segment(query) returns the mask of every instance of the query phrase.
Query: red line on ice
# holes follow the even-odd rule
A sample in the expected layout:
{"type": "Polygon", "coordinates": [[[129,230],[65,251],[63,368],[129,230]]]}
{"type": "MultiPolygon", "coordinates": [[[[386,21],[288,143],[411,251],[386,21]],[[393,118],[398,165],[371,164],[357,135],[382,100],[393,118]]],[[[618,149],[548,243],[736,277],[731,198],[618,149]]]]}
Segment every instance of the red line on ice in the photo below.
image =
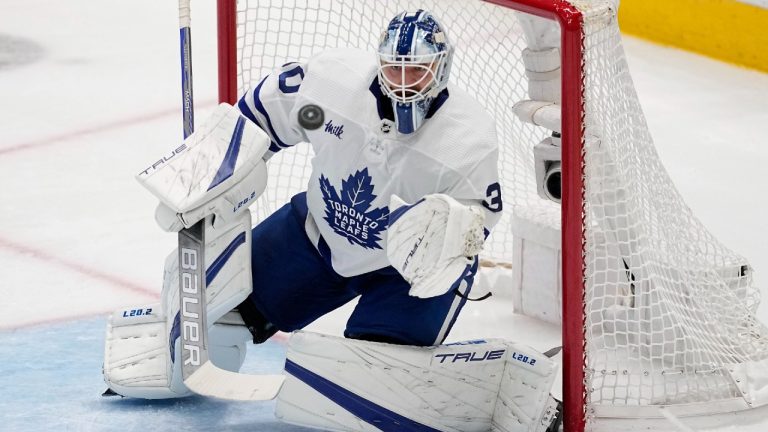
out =
{"type": "Polygon", "coordinates": [[[111,309],[110,310],[96,311],[89,313],[82,313],[77,315],[54,317],[29,322],[25,322],[14,324],[4,325],[0,325],[0,331],[13,331],[38,326],[44,326],[62,323],[95,317],[95,316],[111,314],[115,310],[111,309]]]}
{"type": "MultiPolygon", "coordinates": [[[[53,145],[60,142],[66,141],[93,134],[100,133],[131,126],[178,114],[181,109],[175,108],[126,118],[103,124],[83,129],[16,144],[6,147],[0,148],[0,156],[7,154],[53,145]]],[[[203,108],[214,105],[214,101],[205,101],[196,105],[203,108]]]]}
{"type": "MultiPolygon", "coordinates": [[[[158,292],[122,278],[55,255],[47,252],[0,238],[0,247],[7,249],[15,253],[20,254],[52,264],[58,265],[94,279],[104,281],[119,288],[157,298],[158,292]]],[[[8,147],[0,148],[0,156],[17,152],[44,147],[85,136],[131,126],[142,123],[177,114],[179,109],[169,109],[151,113],[127,118],[83,129],[12,145],[8,147]]],[[[60,317],[23,324],[19,326],[0,326],[0,330],[10,330],[18,328],[49,324],[85,318],[112,311],[105,311],[67,317],[60,317]]],[[[216,102],[208,100],[198,104],[203,108],[211,106],[216,102]]]]}
{"type": "Polygon", "coordinates": [[[158,297],[156,290],[152,290],[120,277],[87,266],[83,264],[54,255],[50,253],[11,241],[7,239],[0,238],[0,247],[4,248],[21,255],[64,267],[68,269],[97,280],[105,281],[117,287],[144,295],[148,295],[154,297],[158,297]]]}

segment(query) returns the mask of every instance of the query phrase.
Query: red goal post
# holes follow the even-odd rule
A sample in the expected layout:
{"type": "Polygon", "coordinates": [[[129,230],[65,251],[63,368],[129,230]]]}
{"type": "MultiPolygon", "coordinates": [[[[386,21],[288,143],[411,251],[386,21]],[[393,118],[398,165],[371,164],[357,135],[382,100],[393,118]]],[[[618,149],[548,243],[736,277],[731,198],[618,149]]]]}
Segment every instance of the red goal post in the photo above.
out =
{"type": "Polygon", "coordinates": [[[567,1],[554,0],[527,0],[523,1],[489,0],[489,2],[556,21],[561,25],[562,112],[569,115],[562,115],[562,177],[561,228],[562,244],[572,246],[562,248],[562,308],[563,377],[564,431],[581,431],[585,429],[586,413],[585,355],[584,266],[584,191],[583,126],[584,83],[583,70],[583,29],[581,12],[567,1]]]}

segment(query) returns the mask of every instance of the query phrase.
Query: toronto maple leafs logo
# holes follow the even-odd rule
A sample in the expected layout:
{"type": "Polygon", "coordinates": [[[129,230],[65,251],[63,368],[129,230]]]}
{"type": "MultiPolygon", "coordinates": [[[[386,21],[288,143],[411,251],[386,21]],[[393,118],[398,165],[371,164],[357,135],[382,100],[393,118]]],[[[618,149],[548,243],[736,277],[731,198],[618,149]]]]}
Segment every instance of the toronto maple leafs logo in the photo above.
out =
{"type": "Polygon", "coordinates": [[[387,228],[389,210],[387,206],[370,209],[372,202],[377,198],[373,193],[374,188],[367,167],[349,176],[346,180],[342,180],[341,195],[339,195],[334,187],[324,175],[320,175],[320,187],[326,207],[324,218],[335,232],[344,237],[352,244],[356,244],[368,249],[382,249],[379,243],[381,239],[380,234],[387,228]]]}

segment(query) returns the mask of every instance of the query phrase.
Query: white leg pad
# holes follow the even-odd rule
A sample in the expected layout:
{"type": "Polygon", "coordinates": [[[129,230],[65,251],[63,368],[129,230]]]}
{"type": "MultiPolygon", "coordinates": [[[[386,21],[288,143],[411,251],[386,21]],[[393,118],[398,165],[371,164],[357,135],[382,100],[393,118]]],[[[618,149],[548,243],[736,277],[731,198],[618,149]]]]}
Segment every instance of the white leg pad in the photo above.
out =
{"type": "MultiPolygon", "coordinates": [[[[180,397],[190,394],[181,377],[181,368],[175,362],[180,358],[179,337],[180,332],[178,316],[179,306],[179,287],[178,254],[176,250],[166,259],[163,289],[161,295],[161,303],[116,311],[108,320],[103,373],[107,386],[117,393],[126,396],[151,399],[180,397]]],[[[243,362],[246,351],[245,343],[252,337],[237,313],[228,313],[236,307],[250,294],[252,287],[250,260],[251,237],[249,212],[245,212],[238,219],[237,223],[214,229],[206,226],[205,260],[208,277],[211,281],[206,290],[209,328],[209,354],[213,364],[228,371],[238,371],[243,362]]]]}
{"type": "Polygon", "coordinates": [[[506,432],[536,432],[545,431],[553,419],[557,405],[554,399],[549,395],[556,376],[557,366],[555,362],[529,347],[521,344],[508,343],[507,360],[493,417],[493,431],[506,432]]]}
{"type": "MultiPolygon", "coordinates": [[[[105,381],[109,388],[122,396],[150,399],[158,399],[182,397],[191,394],[181,380],[181,368],[176,366],[171,359],[170,340],[165,318],[161,314],[144,316],[135,318],[122,316],[133,310],[152,308],[159,311],[159,304],[115,312],[108,320],[103,371],[105,381]]],[[[209,352],[212,362],[223,370],[238,371],[244,360],[246,353],[246,343],[252,337],[237,313],[233,313],[226,316],[212,326],[209,331],[211,344],[209,352]],[[234,320],[241,320],[239,325],[233,324],[234,320]]],[[[174,349],[179,352],[179,339],[176,339],[174,349]]]]}
{"type": "Polygon", "coordinates": [[[105,382],[111,389],[120,394],[131,394],[133,388],[143,388],[142,397],[152,399],[179,396],[170,389],[170,368],[168,362],[168,340],[164,316],[161,312],[160,304],[154,304],[114,312],[108,319],[103,369],[105,382]],[[136,316],[137,310],[141,315],[136,316]]]}
{"type": "Polygon", "coordinates": [[[430,427],[437,430],[463,432],[486,431],[496,428],[503,431],[541,431],[538,426],[547,407],[549,391],[556,367],[551,360],[529,348],[502,340],[477,341],[433,347],[411,347],[346,339],[298,331],[290,339],[286,364],[286,381],[279,395],[276,410],[276,416],[285,422],[332,431],[371,431],[430,427]],[[514,363],[522,363],[520,355],[528,357],[527,364],[520,366],[514,363]],[[518,400],[523,393],[531,400],[518,400]],[[548,373],[545,379],[533,379],[548,373]],[[499,403],[513,409],[499,408],[499,403]],[[520,377],[512,378],[519,372],[523,373],[520,377]]]}

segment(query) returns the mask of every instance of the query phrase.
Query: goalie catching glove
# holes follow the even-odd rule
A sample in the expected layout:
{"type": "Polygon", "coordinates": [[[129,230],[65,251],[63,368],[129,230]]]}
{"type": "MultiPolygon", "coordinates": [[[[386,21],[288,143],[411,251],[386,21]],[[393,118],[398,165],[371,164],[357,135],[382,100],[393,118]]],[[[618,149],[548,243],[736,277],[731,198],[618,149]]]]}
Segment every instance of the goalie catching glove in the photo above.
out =
{"type": "Polygon", "coordinates": [[[392,266],[411,284],[410,295],[415,297],[426,298],[443,295],[449,291],[456,280],[473,264],[474,258],[482,249],[484,238],[484,213],[479,207],[463,204],[444,194],[430,194],[410,206],[396,195],[392,195],[389,207],[394,209],[390,214],[388,236],[387,255],[392,266]]]}
{"type": "Polygon", "coordinates": [[[136,176],[139,182],[160,200],[155,216],[158,223],[164,230],[171,232],[190,227],[208,215],[215,215],[213,224],[216,229],[235,221],[264,190],[267,183],[267,169],[263,158],[269,147],[269,138],[258,126],[247,120],[236,108],[222,103],[199,129],[187,138],[182,145],[171,151],[136,176]]]}

